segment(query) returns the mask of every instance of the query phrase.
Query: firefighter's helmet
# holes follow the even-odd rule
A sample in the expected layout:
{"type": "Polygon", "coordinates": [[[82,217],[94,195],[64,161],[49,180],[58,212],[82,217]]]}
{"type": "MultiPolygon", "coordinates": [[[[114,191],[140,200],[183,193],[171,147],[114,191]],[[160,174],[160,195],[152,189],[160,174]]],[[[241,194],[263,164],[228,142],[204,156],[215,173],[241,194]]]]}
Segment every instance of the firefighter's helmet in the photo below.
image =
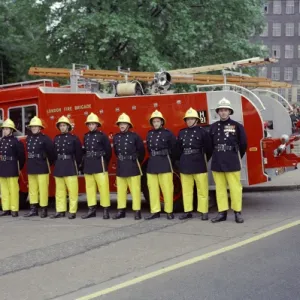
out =
{"type": "Polygon", "coordinates": [[[195,119],[200,120],[198,113],[195,109],[191,108],[189,108],[186,112],[184,118],[183,118],[185,122],[187,118],[197,118],[195,119]]]}
{"type": "Polygon", "coordinates": [[[155,118],[159,118],[163,121],[163,125],[165,125],[166,122],[161,112],[157,110],[155,110],[151,115],[150,119],[149,120],[151,127],[152,125],[152,120],[155,118]]]}
{"type": "Polygon", "coordinates": [[[118,125],[120,123],[128,123],[132,129],[133,125],[133,123],[132,125],[130,118],[127,114],[123,113],[119,116],[119,117],[116,123],[118,125]]]}
{"type": "Polygon", "coordinates": [[[39,118],[35,116],[35,117],[32,118],[28,126],[28,127],[32,127],[37,126],[43,128],[45,127],[43,125],[41,119],[39,119],[39,118]]]}
{"type": "Polygon", "coordinates": [[[86,120],[85,124],[88,125],[90,123],[95,123],[99,126],[101,126],[100,120],[99,119],[97,115],[93,113],[92,113],[90,114],[89,114],[86,120]]]}
{"type": "Polygon", "coordinates": [[[1,126],[3,128],[9,128],[14,130],[15,132],[16,130],[15,125],[13,121],[12,120],[8,118],[8,119],[5,120],[1,126]]]}
{"type": "Polygon", "coordinates": [[[69,129],[69,131],[72,130],[72,124],[71,124],[69,119],[67,117],[63,116],[59,118],[56,124],[56,126],[59,130],[59,125],[60,123],[64,123],[68,125],[69,129]]]}
{"type": "Polygon", "coordinates": [[[225,98],[222,98],[218,103],[218,105],[216,109],[215,110],[218,114],[218,110],[222,108],[229,109],[231,111],[230,114],[231,116],[234,112],[234,111],[231,105],[230,101],[225,98]]]}

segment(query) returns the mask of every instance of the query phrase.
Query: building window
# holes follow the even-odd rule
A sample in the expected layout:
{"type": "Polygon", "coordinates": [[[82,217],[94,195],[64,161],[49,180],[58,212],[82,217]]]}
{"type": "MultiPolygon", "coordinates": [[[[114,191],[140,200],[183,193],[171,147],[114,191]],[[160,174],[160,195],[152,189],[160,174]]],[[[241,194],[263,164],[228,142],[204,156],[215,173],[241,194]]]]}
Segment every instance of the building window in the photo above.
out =
{"type": "Polygon", "coordinates": [[[293,79],[293,68],[291,67],[285,67],[284,70],[284,80],[287,81],[292,81],[293,79]]]}
{"type": "Polygon", "coordinates": [[[300,45],[298,45],[298,58],[300,58],[300,45]]]}
{"type": "Polygon", "coordinates": [[[273,14],[281,14],[281,1],[279,0],[274,0],[273,5],[273,14]]]}
{"type": "Polygon", "coordinates": [[[280,58],[280,45],[272,45],[272,57],[276,58],[280,58]]]}
{"type": "Polygon", "coordinates": [[[271,72],[272,81],[273,80],[280,80],[280,67],[272,67],[271,72]]]}
{"type": "Polygon", "coordinates": [[[292,89],[288,89],[288,101],[291,102],[292,100],[292,89]]]}
{"type": "Polygon", "coordinates": [[[297,92],[297,102],[300,102],[300,90],[298,87],[297,92]]]}
{"type": "Polygon", "coordinates": [[[267,68],[265,65],[264,67],[260,67],[259,70],[258,75],[259,73],[259,77],[267,77],[267,68]]]}
{"type": "Polygon", "coordinates": [[[285,32],[286,36],[294,36],[294,23],[286,23],[285,32]]]}
{"type": "Polygon", "coordinates": [[[294,0],[287,0],[286,3],[286,14],[294,14],[294,9],[295,3],[294,5],[294,0]]]}
{"type": "Polygon", "coordinates": [[[281,23],[273,23],[273,36],[281,36],[281,23]]]}
{"type": "Polygon", "coordinates": [[[30,131],[27,126],[30,122],[30,121],[37,113],[37,106],[35,105],[29,105],[31,106],[26,106],[11,108],[9,110],[9,117],[15,124],[17,130],[15,134],[17,136],[23,136],[27,135],[30,131]]]}
{"type": "Polygon", "coordinates": [[[259,35],[262,37],[267,37],[268,35],[268,23],[267,23],[264,28],[262,33],[259,35]]]}
{"type": "Polygon", "coordinates": [[[267,14],[268,14],[269,8],[269,6],[267,2],[264,6],[264,13],[267,14]]]}
{"type": "Polygon", "coordinates": [[[300,81],[300,67],[297,67],[297,80],[300,81]]]}
{"type": "Polygon", "coordinates": [[[290,59],[294,57],[294,46],[292,45],[285,45],[285,58],[290,59]]]}

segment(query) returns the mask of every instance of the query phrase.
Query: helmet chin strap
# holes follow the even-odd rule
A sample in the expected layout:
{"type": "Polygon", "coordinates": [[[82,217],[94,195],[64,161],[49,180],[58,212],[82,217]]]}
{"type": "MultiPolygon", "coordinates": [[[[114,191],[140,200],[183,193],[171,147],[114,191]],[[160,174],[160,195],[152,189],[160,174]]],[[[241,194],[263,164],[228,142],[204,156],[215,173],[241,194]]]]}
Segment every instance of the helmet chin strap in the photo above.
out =
{"type": "Polygon", "coordinates": [[[191,126],[187,126],[190,128],[194,127],[198,122],[196,118],[194,122],[191,126]]]}

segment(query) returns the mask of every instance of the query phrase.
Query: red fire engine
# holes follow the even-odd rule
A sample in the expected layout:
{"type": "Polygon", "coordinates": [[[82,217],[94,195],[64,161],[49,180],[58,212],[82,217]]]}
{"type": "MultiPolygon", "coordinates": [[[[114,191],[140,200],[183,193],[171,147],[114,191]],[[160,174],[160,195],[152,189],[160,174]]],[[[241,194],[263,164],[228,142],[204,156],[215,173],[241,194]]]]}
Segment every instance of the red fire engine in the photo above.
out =
{"type": "MultiPolygon", "coordinates": [[[[183,116],[188,108],[193,107],[199,112],[201,126],[208,128],[214,122],[219,118],[214,111],[218,101],[224,97],[230,100],[235,112],[232,118],[244,125],[248,139],[248,150],[243,160],[242,179],[243,185],[252,185],[268,181],[273,176],[291,169],[295,169],[300,159],[292,150],[294,142],[299,138],[289,135],[288,125],[286,135],[278,136],[274,130],[273,137],[265,137],[265,121],[271,121],[274,126],[269,130],[273,131],[279,121],[277,114],[264,118],[265,105],[259,92],[247,88],[277,87],[286,88],[290,86],[286,83],[272,82],[268,79],[251,77],[225,70],[275,62],[271,59],[265,59],[255,58],[227,64],[157,73],[90,70],[86,67],[77,69],[74,65],[72,70],[62,69],[31,68],[29,74],[37,76],[56,77],[71,77],[69,86],[61,86],[51,80],[38,80],[0,86],[0,120],[10,118],[16,123],[17,135],[23,141],[28,133],[27,126],[31,118],[36,115],[41,118],[45,126],[45,133],[53,138],[58,132],[54,123],[63,115],[69,117],[74,127],[74,133],[82,139],[87,130],[85,123],[86,118],[89,113],[94,112],[99,116],[102,123],[101,130],[108,134],[111,142],[114,134],[118,131],[115,122],[120,114],[124,112],[130,116],[135,130],[144,140],[149,129],[149,118],[152,112],[157,109],[162,112],[167,121],[166,127],[171,130],[177,135],[180,129],[184,127],[183,116]],[[198,84],[199,92],[174,94],[168,91],[171,82],[198,84]],[[95,88],[99,82],[112,82],[115,89],[115,95],[104,94],[95,88]],[[214,70],[223,70],[223,75],[191,75],[195,73],[212,71],[214,70]],[[151,82],[152,95],[145,93],[140,82],[151,82]],[[125,82],[119,82],[125,77],[125,82]]],[[[113,156],[109,166],[110,186],[112,192],[116,191],[115,181],[116,163],[116,157],[113,156]]],[[[21,202],[27,198],[27,178],[25,165],[20,177],[21,202]]],[[[174,176],[175,193],[174,200],[177,205],[181,202],[181,186],[178,174],[175,169],[174,176]]],[[[143,176],[142,183],[143,192],[147,201],[148,195],[146,176],[143,176]]],[[[281,115],[289,118],[288,108],[280,103],[281,115]]],[[[84,177],[79,175],[80,193],[85,193],[84,177]]],[[[53,177],[51,178],[50,187],[50,196],[54,196],[55,189],[53,177]]],[[[144,170],[147,163],[146,159],[142,166],[144,170]]],[[[213,185],[212,177],[209,185],[213,185]]]]}

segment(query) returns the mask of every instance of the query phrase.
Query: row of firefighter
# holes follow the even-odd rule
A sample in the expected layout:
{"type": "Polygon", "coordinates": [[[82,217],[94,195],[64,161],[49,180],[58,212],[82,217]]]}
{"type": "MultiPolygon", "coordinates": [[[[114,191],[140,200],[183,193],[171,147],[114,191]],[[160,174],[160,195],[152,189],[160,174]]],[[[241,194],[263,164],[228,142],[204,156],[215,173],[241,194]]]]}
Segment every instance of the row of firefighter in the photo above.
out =
{"type": "MultiPolygon", "coordinates": [[[[196,183],[197,199],[197,208],[202,220],[209,220],[208,211],[209,190],[207,162],[211,159],[211,168],[216,187],[218,214],[210,221],[215,222],[226,221],[229,208],[227,192],[227,185],[229,186],[231,199],[231,208],[234,212],[236,223],[242,223],[242,186],[240,181],[241,159],[245,154],[247,146],[246,134],[243,125],[229,118],[234,111],[229,100],[223,98],[218,104],[216,111],[221,119],[211,125],[209,131],[199,126],[199,114],[192,108],[188,109],[184,117],[185,128],[181,129],[177,137],[165,127],[166,121],[162,113],[156,110],[152,114],[149,121],[151,128],[147,135],[146,141],[149,158],[146,170],[147,182],[149,191],[151,212],[145,219],[149,220],[159,218],[161,213],[160,190],[164,200],[164,210],[168,220],[174,219],[173,208],[173,167],[175,161],[179,162],[179,171],[181,180],[184,208],[184,213],[178,218],[185,219],[192,218],[194,185],[196,183]]],[[[101,124],[96,114],[92,113],[85,119],[88,131],[84,136],[82,146],[79,138],[71,133],[72,127],[69,119],[63,115],[55,124],[60,133],[52,140],[42,132],[44,128],[41,120],[37,117],[32,118],[29,125],[31,134],[26,137],[28,182],[30,210],[24,217],[38,216],[38,205],[41,209],[40,217],[47,217],[50,166],[54,165],[53,174],[55,181],[56,212],[50,218],[65,217],[67,210],[67,193],[69,197],[69,219],[76,218],[78,203],[78,172],[81,168],[85,178],[88,212],[82,216],[83,219],[95,217],[97,204],[97,190],[100,195],[100,204],[103,209],[103,219],[109,219],[110,196],[108,167],[112,154],[112,148],[107,135],[99,130],[101,124]]],[[[142,138],[132,130],[133,126],[129,116],[122,112],[116,123],[120,131],[113,136],[113,149],[117,158],[116,182],[117,186],[117,204],[118,210],[113,219],[126,218],[127,193],[128,187],[132,197],[132,208],[135,220],[141,219],[141,165],[145,157],[145,149],[142,138]]],[[[19,188],[18,177],[26,161],[24,144],[14,136],[15,126],[12,120],[6,119],[2,125],[3,136],[0,141],[0,184],[2,200],[2,209],[1,216],[11,215],[17,218],[19,209],[19,188]]]]}

